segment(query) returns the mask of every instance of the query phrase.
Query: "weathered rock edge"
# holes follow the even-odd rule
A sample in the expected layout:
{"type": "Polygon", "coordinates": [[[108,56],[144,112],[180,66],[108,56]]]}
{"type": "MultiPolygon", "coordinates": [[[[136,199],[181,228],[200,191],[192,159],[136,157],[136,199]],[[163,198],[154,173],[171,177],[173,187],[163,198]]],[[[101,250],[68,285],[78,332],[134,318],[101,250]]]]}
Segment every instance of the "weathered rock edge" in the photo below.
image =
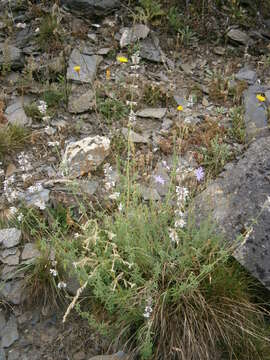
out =
{"type": "Polygon", "coordinates": [[[251,144],[247,151],[237,163],[231,163],[226,166],[226,170],[201,193],[194,199],[194,212],[196,221],[200,221],[210,215],[226,238],[231,243],[235,243],[241,234],[252,226],[252,232],[242,241],[233,255],[247,270],[270,290],[270,137],[265,137],[257,140],[251,144]]]}

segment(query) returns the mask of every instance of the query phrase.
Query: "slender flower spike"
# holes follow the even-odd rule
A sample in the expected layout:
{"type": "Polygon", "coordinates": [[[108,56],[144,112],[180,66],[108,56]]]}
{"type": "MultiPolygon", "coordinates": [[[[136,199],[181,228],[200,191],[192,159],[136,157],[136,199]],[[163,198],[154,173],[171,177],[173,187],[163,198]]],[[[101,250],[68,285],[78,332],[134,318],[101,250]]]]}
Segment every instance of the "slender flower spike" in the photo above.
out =
{"type": "Polygon", "coordinates": [[[177,108],[178,111],[183,111],[183,106],[181,105],[180,104],[177,108]]]}
{"type": "Polygon", "coordinates": [[[75,72],[77,72],[79,75],[80,71],[80,66],[74,66],[74,68],[73,68],[75,72]]]}
{"type": "Polygon", "coordinates": [[[127,63],[128,61],[128,60],[126,57],[122,56],[118,56],[117,58],[117,62],[118,61],[121,63],[127,63]]]}
{"type": "Polygon", "coordinates": [[[199,167],[199,168],[195,170],[195,175],[198,182],[202,181],[204,177],[205,173],[204,175],[204,169],[201,167],[199,167]]]}
{"type": "Polygon", "coordinates": [[[260,94],[259,94],[255,97],[261,102],[265,102],[266,98],[260,94]]]}

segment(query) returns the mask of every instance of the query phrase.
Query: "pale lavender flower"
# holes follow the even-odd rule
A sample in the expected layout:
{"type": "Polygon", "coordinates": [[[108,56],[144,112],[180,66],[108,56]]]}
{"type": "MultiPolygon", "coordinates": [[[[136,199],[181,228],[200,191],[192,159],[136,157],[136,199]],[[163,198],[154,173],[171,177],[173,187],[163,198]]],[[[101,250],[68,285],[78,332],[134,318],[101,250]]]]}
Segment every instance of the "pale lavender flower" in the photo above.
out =
{"type": "Polygon", "coordinates": [[[154,176],[155,182],[160,184],[163,185],[165,184],[165,180],[159,175],[155,175],[157,176],[154,176]]]}
{"type": "Polygon", "coordinates": [[[195,175],[198,182],[202,181],[203,180],[205,175],[204,170],[202,167],[199,167],[199,168],[195,170],[195,175]]]}

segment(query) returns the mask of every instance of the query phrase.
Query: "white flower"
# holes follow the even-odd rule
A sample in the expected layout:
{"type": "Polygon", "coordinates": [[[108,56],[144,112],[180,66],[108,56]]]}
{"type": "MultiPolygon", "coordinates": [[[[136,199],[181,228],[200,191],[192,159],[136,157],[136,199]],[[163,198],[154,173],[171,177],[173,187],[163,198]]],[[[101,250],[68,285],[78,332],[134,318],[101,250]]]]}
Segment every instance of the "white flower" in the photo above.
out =
{"type": "Polygon", "coordinates": [[[143,316],[146,318],[149,318],[153,310],[151,306],[146,306],[144,312],[143,316]]]}
{"type": "Polygon", "coordinates": [[[123,209],[123,206],[121,202],[118,207],[118,209],[121,213],[123,209]]]}
{"type": "Polygon", "coordinates": [[[140,57],[139,54],[140,56],[139,52],[134,53],[131,57],[132,61],[132,62],[134,65],[138,65],[140,61],[140,57]]]}
{"type": "Polygon", "coordinates": [[[40,113],[45,115],[47,110],[47,103],[45,101],[41,100],[39,101],[39,105],[37,106],[40,113]]]}
{"type": "Polygon", "coordinates": [[[17,216],[17,219],[20,223],[23,219],[24,215],[21,213],[17,216]]]}
{"type": "Polygon", "coordinates": [[[135,112],[131,109],[129,115],[129,121],[130,123],[134,123],[136,120],[136,116],[135,112]]]}
{"type": "Polygon", "coordinates": [[[178,228],[176,227],[180,228],[184,228],[186,224],[186,221],[183,219],[179,219],[175,221],[175,227],[178,228]]]}
{"type": "Polygon", "coordinates": [[[187,188],[179,186],[176,186],[177,201],[177,205],[179,206],[183,206],[183,204],[187,199],[189,195],[189,192],[187,188]]]}
{"type": "Polygon", "coordinates": [[[80,234],[79,233],[75,233],[74,236],[75,238],[79,238],[80,236],[80,234]]]}
{"type": "Polygon", "coordinates": [[[109,195],[109,198],[112,200],[117,200],[115,199],[119,198],[120,194],[119,192],[114,192],[113,194],[109,195]]]}
{"type": "Polygon", "coordinates": [[[61,281],[57,284],[57,286],[59,289],[63,289],[66,288],[67,284],[65,282],[61,281]]]}
{"type": "Polygon", "coordinates": [[[177,233],[175,229],[169,229],[169,236],[171,240],[172,243],[178,244],[179,242],[178,234],[177,233]]]}
{"type": "Polygon", "coordinates": [[[38,28],[36,28],[35,31],[37,33],[41,30],[38,28]]]}
{"type": "Polygon", "coordinates": [[[18,28],[25,29],[27,25],[25,24],[27,23],[17,23],[16,26],[18,28]]]}
{"type": "Polygon", "coordinates": [[[53,277],[56,277],[58,274],[57,270],[53,269],[50,269],[50,273],[51,273],[53,277]]]}

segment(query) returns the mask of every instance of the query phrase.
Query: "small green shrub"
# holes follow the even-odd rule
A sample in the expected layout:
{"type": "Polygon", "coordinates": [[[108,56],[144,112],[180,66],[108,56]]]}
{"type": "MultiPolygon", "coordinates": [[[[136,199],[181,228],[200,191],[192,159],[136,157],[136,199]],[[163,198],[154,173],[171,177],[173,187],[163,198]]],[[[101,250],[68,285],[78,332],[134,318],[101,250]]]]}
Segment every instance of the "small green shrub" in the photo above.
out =
{"type": "Polygon", "coordinates": [[[209,146],[206,148],[202,148],[201,151],[203,158],[202,164],[211,174],[215,176],[216,175],[223,169],[226,163],[232,159],[233,155],[228,144],[224,143],[220,138],[221,137],[217,136],[215,138],[211,140],[209,146]]]}
{"type": "Polygon", "coordinates": [[[139,0],[139,5],[141,6],[136,7],[136,13],[134,16],[134,20],[137,22],[142,22],[147,23],[152,21],[165,15],[165,13],[159,0],[139,0]]]}
{"type": "Polygon", "coordinates": [[[232,122],[232,126],[230,130],[230,134],[234,140],[240,143],[245,143],[246,137],[245,125],[244,121],[243,112],[243,107],[239,106],[232,109],[231,109],[230,113],[232,122]]]}
{"type": "Polygon", "coordinates": [[[128,107],[122,102],[120,100],[108,98],[105,99],[98,96],[97,99],[97,111],[104,116],[104,117],[107,121],[109,125],[110,124],[115,120],[117,121],[128,115],[129,111],[128,107]]]}
{"type": "Polygon", "coordinates": [[[38,43],[43,50],[47,51],[51,49],[58,44],[59,44],[60,38],[61,38],[60,25],[57,19],[57,16],[51,15],[46,15],[42,20],[40,27],[40,29],[37,40],[38,43]]]}
{"type": "Polygon", "coordinates": [[[28,139],[29,133],[26,129],[20,126],[16,125],[7,125],[5,126],[1,126],[0,129],[0,158],[1,158],[5,155],[10,153],[13,151],[17,151],[23,148],[28,139]]]}
{"type": "Polygon", "coordinates": [[[180,13],[178,8],[176,7],[172,7],[169,9],[168,16],[168,21],[170,26],[174,32],[178,32],[181,28],[183,24],[183,19],[181,14],[180,13]]]}

